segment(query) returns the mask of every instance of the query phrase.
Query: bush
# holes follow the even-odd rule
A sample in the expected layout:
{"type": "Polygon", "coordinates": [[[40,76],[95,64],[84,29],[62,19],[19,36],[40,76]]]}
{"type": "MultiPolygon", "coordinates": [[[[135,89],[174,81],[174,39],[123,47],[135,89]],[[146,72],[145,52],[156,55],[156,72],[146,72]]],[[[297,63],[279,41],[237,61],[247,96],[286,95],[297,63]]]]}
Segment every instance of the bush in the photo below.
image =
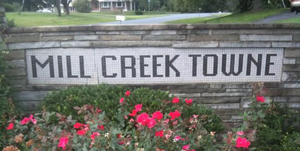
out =
{"type": "MultiPolygon", "coordinates": [[[[123,97],[125,92],[130,89],[126,87],[115,86],[109,85],[98,85],[96,86],[84,86],[68,88],[68,89],[50,94],[45,97],[40,106],[45,106],[46,110],[60,113],[66,115],[72,115],[73,118],[82,122],[84,117],[82,115],[78,115],[77,112],[73,108],[77,106],[82,106],[86,104],[94,105],[94,106],[104,110],[107,117],[113,122],[118,120],[115,115],[118,111],[119,100],[123,97]]],[[[143,110],[151,113],[157,111],[158,109],[164,112],[168,112],[173,111],[175,107],[171,105],[165,105],[164,101],[165,102],[169,103],[173,99],[169,97],[169,93],[161,91],[148,89],[149,88],[139,88],[132,91],[130,97],[125,98],[128,106],[126,113],[131,113],[133,108],[136,104],[142,104],[146,107],[143,110]]],[[[193,103],[193,105],[189,107],[189,111],[183,110],[183,118],[191,117],[194,114],[204,115],[205,128],[209,131],[219,131],[223,130],[223,126],[221,121],[219,117],[210,109],[208,109],[202,105],[193,103]]],[[[184,105],[184,101],[181,101],[181,104],[184,105]]]]}
{"type": "MultiPolygon", "coordinates": [[[[291,140],[295,135],[299,135],[300,133],[300,114],[290,109],[287,109],[288,107],[277,103],[271,102],[268,107],[263,109],[265,113],[265,117],[261,124],[258,128],[257,136],[257,140],[254,145],[256,145],[258,150],[279,150],[286,151],[291,150],[286,148],[297,148],[298,145],[298,149],[291,149],[294,150],[299,150],[299,144],[294,144],[286,145],[288,144],[287,140],[291,140]]],[[[297,142],[297,139],[293,140],[297,142]]]]}
{"type": "MultiPolygon", "coordinates": [[[[10,86],[9,88],[8,80],[6,74],[6,70],[8,67],[3,57],[3,54],[6,53],[4,50],[1,50],[1,46],[0,47],[0,91],[0,135],[0,146],[3,146],[7,144],[8,143],[8,139],[7,138],[12,134],[8,132],[7,133],[6,129],[9,120],[14,118],[15,115],[17,115],[14,104],[10,98],[9,97],[11,93],[10,86]]],[[[2,45],[2,43],[0,43],[0,45],[2,45]]]]}
{"type": "Polygon", "coordinates": [[[15,19],[8,20],[10,19],[7,19],[7,23],[8,27],[15,27],[16,26],[14,20],[15,19]]]}
{"type": "Polygon", "coordinates": [[[3,3],[3,5],[5,9],[6,12],[13,12],[14,10],[14,6],[8,3],[3,3]]]}
{"type": "Polygon", "coordinates": [[[139,10],[136,10],[135,13],[135,15],[143,15],[143,12],[139,10]]]}
{"type": "Polygon", "coordinates": [[[77,0],[73,2],[73,5],[76,11],[82,13],[90,13],[92,10],[89,0],[77,0]]]}

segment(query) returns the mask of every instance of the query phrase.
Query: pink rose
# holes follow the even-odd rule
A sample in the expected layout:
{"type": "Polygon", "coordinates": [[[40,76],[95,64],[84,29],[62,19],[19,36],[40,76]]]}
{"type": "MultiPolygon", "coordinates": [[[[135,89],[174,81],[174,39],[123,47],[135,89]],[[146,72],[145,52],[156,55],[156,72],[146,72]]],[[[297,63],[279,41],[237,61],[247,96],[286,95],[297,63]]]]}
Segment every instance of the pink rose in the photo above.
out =
{"type": "Polygon", "coordinates": [[[9,130],[13,129],[14,128],[14,124],[15,123],[11,122],[6,129],[9,130]]]}
{"type": "Polygon", "coordinates": [[[171,112],[170,111],[169,115],[171,118],[171,120],[174,120],[175,118],[179,118],[181,114],[181,113],[176,110],[177,111],[171,112]]]}
{"type": "Polygon", "coordinates": [[[149,118],[147,122],[147,127],[151,129],[152,128],[155,126],[156,122],[154,118],[149,118]]]}
{"type": "Polygon", "coordinates": [[[139,104],[135,105],[135,110],[138,112],[142,110],[142,104],[139,104]]]}
{"type": "Polygon", "coordinates": [[[58,147],[62,147],[63,150],[67,149],[66,148],[67,142],[68,144],[68,138],[67,137],[63,137],[59,139],[58,147]]]}
{"type": "Polygon", "coordinates": [[[247,150],[250,144],[251,144],[246,138],[242,138],[238,137],[236,141],[236,146],[234,147],[241,148],[247,148],[247,150]]]}
{"type": "Polygon", "coordinates": [[[174,97],[172,101],[172,103],[176,104],[179,103],[179,98],[175,97],[174,97]]]}
{"type": "Polygon", "coordinates": [[[159,111],[157,111],[152,114],[152,118],[154,118],[160,121],[163,117],[163,114],[159,111]]]}
{"type": "Polygon", "coordinates": [[[185,99],[185,102],[189,105],[191,105],[193,101],[192,99],[185,99]]]}
{"type": "Polygon", "coordinates": [[[146,125],[149,118],[149,115],[147,113],[143,113],[137,116],[137,123],[139,123],[143,125],[144,127],[146,125]]]}
{"type": "Polygon", "coordinates": [[[256,98],[257,101],[260,102],[265,102],[265,100],[264,96],[261,96],[257,95],[256,98]]]}

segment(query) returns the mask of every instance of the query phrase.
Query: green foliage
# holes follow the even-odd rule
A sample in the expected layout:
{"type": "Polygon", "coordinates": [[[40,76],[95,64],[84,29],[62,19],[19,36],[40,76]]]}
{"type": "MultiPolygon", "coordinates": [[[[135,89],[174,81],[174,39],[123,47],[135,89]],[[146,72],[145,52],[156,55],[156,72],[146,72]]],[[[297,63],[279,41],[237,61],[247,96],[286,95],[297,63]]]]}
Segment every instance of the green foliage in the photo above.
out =
{"type": "MultiPolygon", "coordinates": [[[[8,143],[7,137],[8,138],[10,135],[10,133],[6,131],[6,128],[10,119],[14,119],[13,118],[16,114],[17,116],[14,104],[10,98],[11,92],[6,75],[6,70],[8,67],[3,57],[4,54],[8,52],[7,51],[1,50],[1,46],[0,47],[0,135],[0,146],[3,146],[8,143]]],[[[0,43],[0,45],[2,45],[4,44],[2,43],[0,43]]]]}
{"type": "Polygon", "coordinates": [[[137,10],[135,11],[135,15],[143,15],[143,11],[137,10]]]}
{"type": "Polygon", "coordinates": [[[10,19],[5,20],[7,21],[7,26],[10,27],[15,27],[16,26],[15,23],[14,19],[8,20],[10,19]]]}
{"type": "Polygon", "coordinates": [[[3,5],[5,9],[6,12],[13,12],[14,10],[14,6],[8,3],[3,3],[3,5]]]}
{"type": "Polygon", "coordinates": [[[295,150],[299,150],[299,138],[296,138],[295,137],[295,136],[300,134],[300,114],[290,109],[286,109],[289,107],[272,102],[271,102],[268,107],[263,108],[263,112],[264,111],[266,116],[265,117],[263,121],[261,122],[261,126],[258,127],[257,140],[255,144],[259,150],[277,150],[284,151],[295,150]],[[289,141],[293,142],[298,140],[298,144],[296,143],[290,143],[289,141]]]}
{"type": "Polygon", "coordinates": [[[82,13],[90,13],[92,10],[89,0],[77,0],[73,2],[73,5],[76,11],[82,13]]]}
{"type": "MultiPolygon", "coordinates": [[[[44,106],[49,111],[58,112],[65,115],[72,115],[74,119],[78,120],[82,122],[84,117],[81,115],[77,115],[77,112],[73,108],[77,106],[82,106],[86,104],[90,104],[101,109],[105,111],[106,115],[112,122],[116,122],[118,118],[114,114],[118,112],[118,107],[120,98],[124,97],[124,94],[129,88],[117,86],[106,85],[102,84],[104,85],[88,86],[73,87],[65,90],[53,93],[45,97],[40,106],[44,106]]],[[[152,113],[158,110],[161,110],[165,112],[169,112],[174,110],[174,106],[170,105],[166,105],[162,102],[166,101],[170,101],[172,98],[169,97],[169,93],[161,91],[148,89],[149,88],[139,88],[132,91],[130,97],[125,98],[128,106],[124,112],[128,114],[132,112],[133,107],[137,104],[142,104],[146,107],[142,110],[152,113]]],[[[222,122],[219,117],[210,109],[208,109],[203,106],[199,104],[194,103],[189,109],[189,111],[184,111],[183,117],[190,117],[194,114],[200,114],[204,116],[205,128],[210,131],[215,131],[220,132],[223,128],[222,122]]],[[[182,105],[184,105],[184,101],[181,101],[182,105]]]]}

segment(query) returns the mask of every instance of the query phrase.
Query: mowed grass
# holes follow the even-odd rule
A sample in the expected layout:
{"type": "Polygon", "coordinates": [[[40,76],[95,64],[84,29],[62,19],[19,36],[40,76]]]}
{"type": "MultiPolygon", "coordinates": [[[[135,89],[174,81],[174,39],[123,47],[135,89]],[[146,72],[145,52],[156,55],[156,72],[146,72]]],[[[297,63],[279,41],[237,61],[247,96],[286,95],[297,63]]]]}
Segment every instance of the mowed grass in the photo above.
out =
{"type": "Polygon", "coordinates": [[[172,24],[183,24],[181,23],[188,24],[203,23],[207,22],[206,21],[221,17],[223,17],[231,14],[220,14],[222,15],[216,14],[218,15],[215,15],[207,17],[202,17],[196,18],[184,19],[172,21],[167,22],[165,23],[172,24]]]}
{"type": "Polygon", "coordinates": [[[218,23],[216,24],[225,23],[252,23],[258,20],[264,19],[264,18],[281,13],[287,10],[288,9],[267,9],[263,10],[259,10],[246,12],[245,13],[233,14],[225,16],[212,16],[212,18],[208,17],[202,18],[194,18],[182,20],[177,21],[176,23],[184,24],[187,23],[218,23]]]}
{"type": "MultiPolygon", "coordinates": [[[[28,12],[24,12],[20,15],[17,15],[19,14],[14,12],[12,13],[6,13],[6,17],[10,20],[14,19],[14,21],[17,27],[41,26],[51,26],[72,25],[84,25],[100,23],[116,21],[116,15],[122,15],[122,13],[120,12],[102,12],[82,13],[72,12],[68,15],[62,14],[62,16],[58,17],[57,13],[44,13],[28,12]]],[[[138,19],[156,17],[167,15],[167,14],[152,13],[141,15],[135,15],[134,12],[126,12],[125,14],[126,20],[138,19]]]]}
{"type": "Polygon", "coordinates": [[[274,22],[276,23],[300,23],[300,15],[296,16],[298,17],[282,20],[274,22]]]}

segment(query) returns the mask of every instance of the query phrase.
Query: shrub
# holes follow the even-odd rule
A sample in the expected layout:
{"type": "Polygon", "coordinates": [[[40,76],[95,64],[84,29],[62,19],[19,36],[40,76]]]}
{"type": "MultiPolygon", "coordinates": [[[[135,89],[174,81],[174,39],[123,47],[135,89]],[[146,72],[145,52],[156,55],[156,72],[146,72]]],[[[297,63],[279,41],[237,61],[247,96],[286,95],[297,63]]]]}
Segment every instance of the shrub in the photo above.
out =
{"type": "MultiPolygon", "coordinates": [[[[41,107],[44,106],[49,111],[58,112],[65,115],[72,115],[73,118],[82,122],[84,117],[81,115],[77,115],[77,112],[73,108],[77,106],[82,106],[86,104],[90,104],[95,106],[104,110],[107,117],[113,122],[119,121],[115,115],[118,111],[119,100],[123,97],[125,92],[130,89],[126,87],[108,85],[104,85],[74,87],[47,95],[40,105],[41,107]]],[[[157,90],[153,90],[146,88],[139,88],[132,91],[130,97],[125,97],[128,107],[125,113],[131,113],[133,108],[136,104],[143,104],[145,107],[143,111],[153,112],[159,109],[164,112],[168,112],[173,111],[175,107],[170,105],[172,98],[169,97],[169,93],[157,90]]],[[[220,132],[219,131],[223,130],[223,126],[220,119],[212,110],[207,108],[202,105],[194,103],[189,109],[189,112],[182,108],[184,118],[190,117],[194,114],[197,114],[205,116],[204,120],[205,122],[204,126],[207,130],[220,132]]],[[[184,105],[184,101],[180,101],[180,105],[184,105]]]]}
{"type": "MultiPolygon", "coordinates": [[[[6,74],[6,70],[8,67],[3,57],[3,54],[7,52],[3,50],[1,50],[1,46],[0,47],[0,91],[0,135],[0,146],[3,146],[7,144],[8,142],[7,138],[9,137],[11,133],[7,132],[6,129],[5,129],[8,124],[9,119],[13,119],[17,112],[16,112],[14,104],[10,98],[9,98],[11,91],[9,86],[8,81],[6,74]]],[[[0,45],[2,45],[2,43],[0,43],[0,45]]]]}
{"type": "Polygon", "coordinates": [[[77,0],[73,2],[73,7],[74,5],[75,10],[81,13],[90,13],[92,10],[89,0],[77,0]]]}
{"type": "Polygon", "coordinates": [[[13,12],[14,10],[14,6],[11,4],[7,3],[3,3],[3,7],[4,6],[6,12],[13,12]]]}
{"type": "Polygon", "coordinates": [[[10,19],[6,19],[7,21],[8,28],[9,27],[15,27],[16,26],[14,20],[15,19],[8,20],[10,19]]]}
{"type": "Polygon", "coordinates": [[[149,111],[150,107],[143,104],[138,104],[130,106],[129,98],[131,98],[128,91],[122,100],[117,105],[118,110],[115,114],[118,120],[117,124],[106,117],[105,111],[90,105],[86,105],[74,108],[77,112],[85,117],[83,123],[72,120],[72,116],[66,116],[56,113],[51,113],[43,110],[42,114],[31,115],[22,119],[21,121],[14,121],[8,127],[8,131],[13,131],[16,133],[10,138],[11,144],[3,149],[5,150],[11,148],[17,147],[23,150],[35,150],[36,147],[40,150],[66,150],[70,151],[89,150],[93,151],[98,150],[114,151],[133,150],[144,150],[148,151],[153,150],[188,150],[192,151],[199,150],[219,150],[219,145],[215,143],[215,132],[207,131],[204,127],[203,115],[199,114],[184,118],[184,111],[189,111],[191,106],[193,106],[191,101],[187,103],[175,98],[179,102],[173,103],[166,101],[162,101],[163,107],[172,106],[173,110],[170,112],[164,112],[159,108],[154,112],[149,111]],[[59,121],[57,124],[51,124],[49,118],[55,114],[59,121]],[[137,112],[128,115],[127,108],[134,108],[137,112]]]}
{"type": "Polygon", "coordinates": [[[139,10],[136,10],[135,13],[135,15],[143,15],[143,12],[139,10]]]}

